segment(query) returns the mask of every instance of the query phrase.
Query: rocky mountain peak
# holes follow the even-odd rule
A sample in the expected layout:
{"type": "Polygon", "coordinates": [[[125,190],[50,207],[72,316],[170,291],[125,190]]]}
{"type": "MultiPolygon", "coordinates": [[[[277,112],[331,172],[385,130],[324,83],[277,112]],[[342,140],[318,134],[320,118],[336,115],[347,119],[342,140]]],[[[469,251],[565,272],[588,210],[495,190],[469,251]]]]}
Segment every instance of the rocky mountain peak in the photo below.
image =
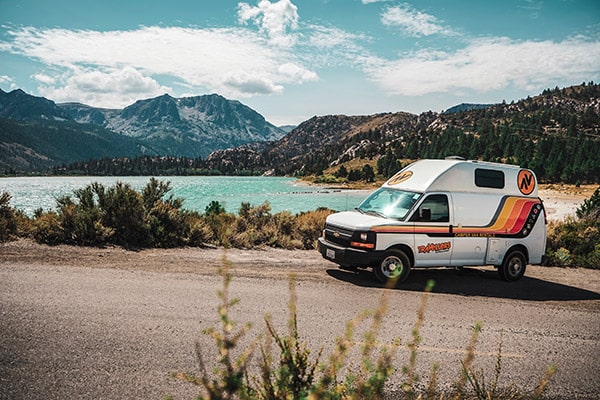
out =
{"type": "Polygon", "coordinates": [[[154,126],[166,123],[177,123],[181,121],[177,106],[176,100],[167,94],[155,98],[135,101],[135,103],[123,109],[121,113],[122,118],[127,119],[136,119],[139,123],[143,123],[154,126]]]}
{"type": "Polygon", "coordinates": [[[19,88],[8,93],[0,90],[0,117],[21,120],[36,120],[40,119],[53,120],[69,120],[72,118],[52,101],[42,97],[33,96],[26,93],[19,88]]]}

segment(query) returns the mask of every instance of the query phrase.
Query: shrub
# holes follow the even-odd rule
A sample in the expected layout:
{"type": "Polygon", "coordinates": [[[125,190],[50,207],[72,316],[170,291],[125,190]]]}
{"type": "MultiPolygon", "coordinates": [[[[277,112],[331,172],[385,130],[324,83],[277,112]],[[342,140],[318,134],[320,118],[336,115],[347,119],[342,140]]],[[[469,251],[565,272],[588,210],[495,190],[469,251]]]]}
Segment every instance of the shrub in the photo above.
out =
{"type": "Polygon", "coordinates": [[[266,202],[261,205],[253,207],[248,203],[242,203],[237,217],[235,221],[234,228],[231,235],[230,242],[233,247],[247,248],[251,248],[262,245],[271,245],[276,237],[272,224],[271,205],[266,202]]]}
{"type": "Polygon", "coordinates": [[[231,241],[232,233],[234,228],[235,216],[230,213],[223,212],[216,213],[206,213],[204,216],[204,220],[210,231],[210,240],[212,243],[226,247],[231,247],[232,245],[231,241]]]}
{"type": "Polygon", "coordinates": [[[219,365],[211,375],[207,370],[198,344],[195,351],[202,371],[200,375],[180,372],[172,374],[176,378],[201,386],[207,394],[197,398],[210,399],[305,399],[309,398],[338,399],[382,399],[384,383],[394,370],[391,362],[398,345],[397,341],[390,345],[382,345],[376,341],[387,307],[385,295],[374,313],[364,312],[356,319],[348,323],[345,335],[337,340],[337,344],[328,362],[320,363],[322,349],[311,359],[312,352],[300,338],[296,309],[295,279],[291,277],[289,286],[290,296],[289,304],[288,335],[282,335],[275,330],[270,316],[265,316],[266,332],[263,343],[259,338],[252,341],[246,350],[237,351],[240,342],[251,329],[251,325],[247,324],[238,329],[230,317],[230,309],[239,302],[239,298],[229,299],[229,287],[232,277],[229,271],[230,263],[224,258],[224,267],[218,270],[223,280],[223,289],[218,292],[220,303],[218,307],[221,323],[220,328],[211,327],[202,331],[214,340],[219,356],[219,365]],[[340,370],[344,367],[349,351],[355,346],[354,333],[356,325],[370,318],[372,322],[364,337],[361,354],[361,363],[357,370],[350,369],[345,377],[340,377],[340,370]],[[260,347],[259,376],[252,375],[249,371],[249,362],[256,347],[260,347]],[[279,351],[274,355],[272,345],[274,341],[279,351]]]}
{"type": "MultiPolygon", "coordinates": [[[[31,231],[33,237],[38,241],[49,244],[67,243],[81,245],[103,245],[110,243],[130,247],[172,247],[188,245],[200,246],[216,237],[206,220],[196,212],[182,210],[183,200],[166,195],[171,190],[169,182],[161,182],[152,178],[141,192],[134,190],[130,185],[118,182],[114,186],[106,188],[97,182],[75,191],[73,197],[67,196],[57,199],[57,211],[46,213],[40,210],[36,212],[31,231]]],[[[220,206],[217,202],[214,209],[218,210],[220,206]]]]}
{"type": "Polygon", "coordinates": [[[206,222],[201,216],[194,212],[186,213],[186,223],[189,227],[189,236],[187,240],[187,245],[199,247],[211,242],[213,233],[210,227],[206,222]]]}
{"type": "Polygon", "coordinates": [[[190,235],[191,228],[188,222],[186,214],[182,212],[171,203],[160,200],[156,200],[148,211],[145,219],[148,225],[149,242],[156,247],[176,247],[188,244],[190,235]]]}
{"type": "Polygon", "coordinates": [[[34,239],[41,243],[52,245],[56,245],[66,243],[66,237],[58,214],[50,211],[51,212],[38,212],[33,224],[32,235],[34,239]]]}
{"type": "Polygon", "coordinates": [[[277,236],[274,245],[281,248],[288,249],[300,249],[304,248],[302,241],[299,238],[299,233],[296,226],[297,217],[293,215],[288,211],[284,211],[274,215],[273,218],[274,229],[277,236]]]}
{"type": "Polygon", "coordinates": [[[326,175],[321,174],[316,177],[314,182],[320,184],[340,184],[347,183],[348,179],[346,178],[347,174],[347,171],[345,176],[332,175],[328,174],[326,175]]]}
{"type": "Polygon", "coordinates": [[[567,267],[572,266],[573,261],[570,253],[568,249],[562,247],[554,251],[550,250],[546,253],[549,260],[550,265],[563,267],[567,267]]]}
{"type": "Polygon", "coordinates": [[[94,202],[91,186],[84,189],[76,191],[75,194],[79,200],[78,204],[69,197],[65,197],[57,199],[58,207],[58,219],[63,232],[65,242],[69,244],[84,245],[103,245],[111,241],[115,230],[102,224],[102,215],[101,211],[94,202]]]}
{"type": "Polygon", "coordinates": [[[594,192],[589,199],[584,200],[581,206],[576,210],[576,214],[578,218],[583,219],[589,218],[596,221],[600,220],[600,186],[594,192]]]}
{"type": "Polygon", "coordinates": [[[16,212],[10,205],[11,196],[8,192],[4,192],[0,194],[0,242],[8,241],[12,237],[17,234],[17,226],[18,228],[16,212]]]}
{"type": "Polygon", "coordinates": [[[325,224],[326,217],[335,211],[325,208],[320,208],[315,211],[311,211],[298,214],[296,218],[296,228],[297,230],[304,249],[315,249],[316,247],[318,237],[320,237],[325,224]]]}
{"type": "Polygon", "coordinates": [[[576,212],[577,218],[568,218],[563,222],[548,224],[548,235],[545,264],[548,265],[582,267],[600,269],[599,255],[600,241],[600,187],[592,195],[589,199],[585,200],[581,206],[576,212]]]}
{"type": "Polygon", "coordinates": [[[209,204],[209,205],[205,207],[205,213],[207,216],[214,215],[222,214],[226,212],[224,207],[217,201],[212,200],[209,204]]]}
{"type": "Polygon", "coordinates": [[[115,230],[111,239],[115,243],[127,247],[144,247],[151,244],[150,235],[150,228],[145,217],[146,212],[143,195],[134,190],[128,183],[118,182],[115,185],[106,189],[100,184],[96,183],[92,185],[94,191],[98,197],[98,205],[102,212],[102,224],[115,230]]]}

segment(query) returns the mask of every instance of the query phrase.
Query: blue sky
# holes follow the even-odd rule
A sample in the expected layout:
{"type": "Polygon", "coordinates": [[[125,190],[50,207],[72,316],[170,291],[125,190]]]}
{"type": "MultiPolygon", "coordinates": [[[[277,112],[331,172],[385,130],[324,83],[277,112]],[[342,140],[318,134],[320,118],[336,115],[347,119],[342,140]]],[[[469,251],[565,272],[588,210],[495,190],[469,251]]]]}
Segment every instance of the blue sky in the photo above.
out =
{"type": "Polygon", "coordinates": [[[544,89],[600,81],[600,2],[596,0],[466,0],[462,1],[432,0],[397,1],[393,0],[172,0],[168,1],[88,0],[0,0],[0,88],[6,91],[18,89],[59,102],[75,101],[98,107],[122,108],[138,100],[165,94],[180,97],[217,93],[251,106],[276,125],[297,124],[313,116],[333,114],[359,115],[403,111],[418,114],[427,110],[441,111],[462,102],[487,103],[516,100],[541,93],[544,89]]]}

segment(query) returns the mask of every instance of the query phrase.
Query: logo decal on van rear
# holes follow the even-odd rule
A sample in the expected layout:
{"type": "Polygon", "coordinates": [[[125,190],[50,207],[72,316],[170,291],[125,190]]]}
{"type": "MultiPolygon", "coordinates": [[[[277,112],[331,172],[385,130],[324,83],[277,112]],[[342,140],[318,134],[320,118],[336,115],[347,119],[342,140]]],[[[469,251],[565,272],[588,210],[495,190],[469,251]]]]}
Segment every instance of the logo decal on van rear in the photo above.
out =
{"type": "Polygon", "coordinates": [[[425,245],[418,246],[418,252],[421,253],[428,253],[433,252],[437,253],[448,252],[451,248],[451,242],[447,241],[449,242],[433,243],[429,243],[425,245]]]}
{"type": "Polygon", "coordinates": [[[531,194],[535,188],[535,179],[533,173],[529,170],[523,169],[519,171],[517,179],[517,184],[520,191],[522,193],[525,195],[531,194]]]}

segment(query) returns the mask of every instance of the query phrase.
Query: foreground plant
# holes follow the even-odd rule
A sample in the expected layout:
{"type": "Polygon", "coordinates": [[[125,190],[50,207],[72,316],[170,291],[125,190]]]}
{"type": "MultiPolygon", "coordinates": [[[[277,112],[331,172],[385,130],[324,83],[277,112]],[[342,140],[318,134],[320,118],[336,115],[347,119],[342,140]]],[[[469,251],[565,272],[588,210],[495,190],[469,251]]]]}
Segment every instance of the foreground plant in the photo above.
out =
{"type": "Polygon", "coordinates": [[[248,392],[247,375],[248,362],[256,346],[256,340],[241,355],[234,357],[231,353],[250,329],[252,325],[248,324],[234,332],[235,324],[229,317],[229,310],[239,302],[239,298],[229,299],[229,288],[232,277],[229,271],[230,263],[223,255],[223,267],[218,272],[223,279],[223,289],[218,292],[220,303],[218,309],[220,317],[220,329],[218,330],[213,327],[204,330],[203,333],[211,337],[214,341],[218,349],[220,366],[214,369],[214,374],[208,373],[202,355],[202,350],[196,342],[196,355],[201,371],[201,375],[178,373],[173,376],[179,379],[186,380],[192,383],[203,387],[207,394],[201,398],[207,399],[220,400],[239,398],[248,399],[252,398],[248,392]]]}
{"type": "MultiPolygon", "coordinates": [[[[389,287],[384,291],[375,311],[365,311],[347,323],[344,335],[338,338],[329,357],[322,362],[323,348],[318,349],[314,358],[312,350],[300,338],[297,316],[297,300],[295,278],[290,278],[288,310],[288,334],[277,333],[270,315],[265,317],[265,333],[250,341],[245,350],[238,348],[252,327],[249,323],[237,329],[235,322],[230,319],[230,309],[239,303],[239,298],[229,299],[229,289],[232,277],[230,270],[232,264],[223,256],[223,267],[219,269],[219,274],[223,279],[223,289],[218,292],[219,304],[220,327],[204,329],[203,333],[211,338],[216,346],[218,355],[217,366],[209,373],[203,358],[203,349],[196,345],[196,353],[200,368],[200,375],[180,372],[172,375],[178,379],[190,382],[201,387],[203,393],[197,399],[226,400],[230,399],[251,400],[277,400],[316,399],[335,400],[383,399],[385,386],[395,370],[393,360],[401,343],[397,338],[390,344],[382,344],[377,340],[388,305],[389,287]],[[371,320],[362,341],[356,342],[355,336],[358,326],[371,320]],[[359,342],[360,361],[356,367],[350,360],[350,355],[359,342]],[[260,350],[260,359],[255,363],[250,363],[257,346],[260,350]]],[[[454,389],[446,392],[440,391],[437,386],[438,363],[433,365],[426,389],[418,388],[419,377],[416,372],[416,363],[419,346],[422,340],[420,331],[424,321],[428,297],[434,285],[430,280],[422,296],[411,340],[406,346],[410,352],[408,364],[402,369],[405,379],[401,384],[402,392],[398,394],[400,399],[429,400],[540,400],[556,368],[552,365],[532,393],[522,393],[513,385],[507,389],[501,389],[499,383],[501,369],[503,337],[501,333],[494,375],[491,385],[487,384],[484,371],[474,372],[473,364],[477,342],[482,328],[480,323],[475,324],[461,365],[459,379],[455,382],[454,389]]]]}
{"type": "Polygon", "coordinates": [[[374,312],[365,311],[347,325],[345,335],[338,339],[328,362],[321,364],[322,347],[315,358],[311,359],[311,350],[300,339],[297,318],[297,297],[295,287],[295,278],[291,277],[289,287],[290,297],[289,304],[288,334],[284,335],[277,332],[269,316],[265,317],[266,333],[251,342],[247,349],[235,357],[234,352],[251,327],[249,323],[236,330],[236,324],[229,318],[230,309],[239,302],[239,298],[229,299],[229,288],[232,277],[230,271],[231,263],[224,257],[219,274],[223,279],[223,289],[218,292],[219,303],[220,329],[212,327],[202,331],[213,339],[219,355],[217,367],[209,374],[202,356],[202,350],[197,343],[196,352],[200,368],[200,375],[180,372],[173,375],[178,379],[185,380],[202,387],[205,393],[198,398],[216,400],[229,399],[382,399],[384,385],[394,370],[392,360],[399,343],[395,341],[390,345],[381,345],[376,341],[387,306],[386,294],[374,312]],[[346,363],[349,352],[356,344],[354,333],[357,325],[369,318],[373,319],[362,342],[360,367],[356,370],[347,369],[346,363]],[[260,374],[251,374],[249,363],[257,346],[260,347],[261,359],[258,366],[260,374]],[[278,354],[273,354],[273,341],[278,349],[278,354]],[[340,370],[344,370],[344,375],[340,376],[340,370]]]}

